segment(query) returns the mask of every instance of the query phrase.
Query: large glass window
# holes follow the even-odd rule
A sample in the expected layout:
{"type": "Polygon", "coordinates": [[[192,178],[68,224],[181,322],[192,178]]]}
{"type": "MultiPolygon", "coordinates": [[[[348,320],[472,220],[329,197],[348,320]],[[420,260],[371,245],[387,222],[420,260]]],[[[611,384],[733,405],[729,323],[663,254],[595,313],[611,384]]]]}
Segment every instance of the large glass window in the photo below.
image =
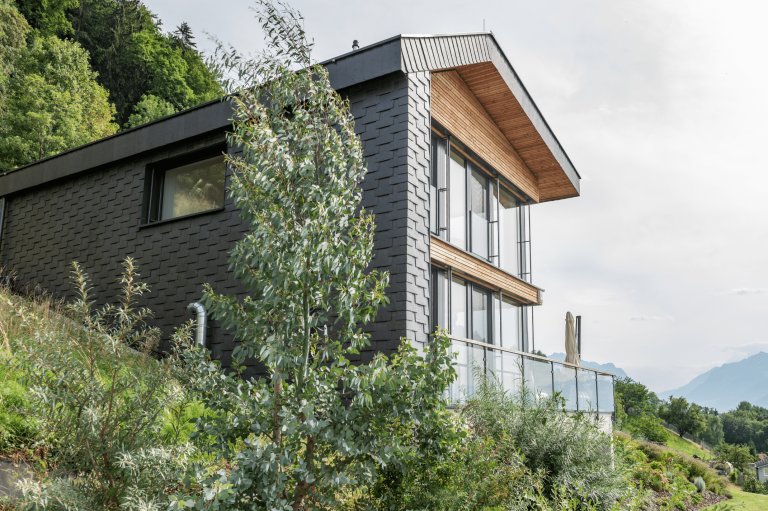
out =
{"type": "Polygon", "coordinates": [[[519,239],[520,241],[519,230],[518,204],[515,196],[503,189],[501,189],[498,195],[499,229],[499,266],[503,269],[515,275],[520,275],[519,256],[520,252],[519,239]]]}
{"type": "Polygon", "coordinates": [[[148,168],[145,187],[145,201],[142,217],[142,223],[150,223],[194,214],[217,209],[223,207],[225,195],[226,165],[223,154],[186,163],[180,162],[176,165],[159,165],[148,168]]]}
{"type": "Polygon", "coordinates": [[[503,296],[455,275],[449,275],[449,271],[433,267],[432,274],[433,292],[432,317],[433,329],[439,326],[448,330],[451,335],[484,343],[496,345],[515,350],[524,351],[521,337],[524,333],[520,320],[523,308],[507,296],[503,296]]]}
{"type": "Polygon", "coordinates": [[[485,259],[489,259],[489,199],[488,195],[489,185],[489,179],[482,173],[473,169],[470,173],[469,187],[470,210],[471,251],[480,257],[485,259]]]}
{"type": "Polygon", "coordinates": [[[525,224],[527,219],[521,200],[509,190],[503,187],[499,177],[491,176],[492,172],[476,164],[465,156],[460,144],[451,138],[445,139],[433,133],[432,138],[430,185],[430,229],[433,235],[443,238],[459,248],[468,251],[518,277],[530,282],[530,241],[525,224]]]}
{"type": "Polygon", "coordinates": [[[450,160],[449,190],[450,202],[450,242],[455,245],[465,250],[467,249],[466,238],[466,229],[467,231],[466,218],[467,209],[466,200],[466,178],[465,159],[458,155],[455,151],[451,151],[450,160]]]}

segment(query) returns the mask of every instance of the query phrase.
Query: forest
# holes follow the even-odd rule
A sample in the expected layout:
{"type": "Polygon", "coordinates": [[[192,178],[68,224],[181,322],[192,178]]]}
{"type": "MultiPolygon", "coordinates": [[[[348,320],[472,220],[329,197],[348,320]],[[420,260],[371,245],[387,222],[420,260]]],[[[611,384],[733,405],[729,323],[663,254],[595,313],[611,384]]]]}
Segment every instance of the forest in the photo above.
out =
{"type": "Polygon", "coordinates": [[[197,48],[191,27],[186,22],[171,30],[165,30],[160,20],[139,0],[0,0],[0,171],[7,171],[220,97],[223,91],[204,56],[197,48]]]}

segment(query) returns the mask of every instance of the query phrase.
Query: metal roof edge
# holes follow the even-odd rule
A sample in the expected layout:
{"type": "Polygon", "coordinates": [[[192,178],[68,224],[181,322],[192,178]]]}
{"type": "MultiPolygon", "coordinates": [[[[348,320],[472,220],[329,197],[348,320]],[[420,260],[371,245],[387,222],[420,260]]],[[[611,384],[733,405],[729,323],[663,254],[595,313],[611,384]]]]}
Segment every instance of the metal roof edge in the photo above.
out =
{"type": "Polygon", "coordinates": [[[124,130],[119,131],[115,134],[100,138],[85,144],[66,150],[5,172],[1,173],[0,176],[6,176],[29,168],[72,153],[113,139],[131,133],[138,131],[157,124],[192,112],[206,107],[218,102],[222,102],[226,99],[226,95],[220,98],[208,101],[173,114],[168,115],[138,126],[124,130]]]}

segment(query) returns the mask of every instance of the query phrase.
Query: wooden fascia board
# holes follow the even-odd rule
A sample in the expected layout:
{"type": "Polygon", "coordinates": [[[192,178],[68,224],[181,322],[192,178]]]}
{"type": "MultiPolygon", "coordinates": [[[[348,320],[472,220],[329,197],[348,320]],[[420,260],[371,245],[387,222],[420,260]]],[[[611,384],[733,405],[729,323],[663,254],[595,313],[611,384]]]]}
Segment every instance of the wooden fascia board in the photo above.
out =
{"type": "Polygon", "coordinates": [[[495,291],[500,291],[507,295],[511,296],[526,305],[539,305],[543,303],[541,296],[541,289],[510,274],[466,252],[435,236],[431,236],[430,252],[431,260],[441,265],[457,270],[473,280],[495,291]]]}

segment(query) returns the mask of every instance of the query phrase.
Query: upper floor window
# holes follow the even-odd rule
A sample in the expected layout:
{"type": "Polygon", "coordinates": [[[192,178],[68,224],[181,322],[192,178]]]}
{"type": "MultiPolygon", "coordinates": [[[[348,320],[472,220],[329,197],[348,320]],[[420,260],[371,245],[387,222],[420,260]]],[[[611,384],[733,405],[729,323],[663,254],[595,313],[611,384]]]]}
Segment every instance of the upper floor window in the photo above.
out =
{"type": "Polygon", "coordinates": [[[150,223],[194,214],[217,209],[223,207],[225,195],[226,163],[222,154],[213,155],[209,153],[181,159],[175,159],[168,162],[160,162],[148,167],[145,186],[145,197],[142,224],[150,223]]]}
{"type": "Polygon", "coordinates": [[[513,193],[502,186],[498,177],[493,177],[451,145],[451,139],[444,139],[433,132],[432,139],[432,157],[430,209],[431,230],[433,234],[525,280],[530,281],[530,243],[526,224],[527,210],[513,193]]]}

